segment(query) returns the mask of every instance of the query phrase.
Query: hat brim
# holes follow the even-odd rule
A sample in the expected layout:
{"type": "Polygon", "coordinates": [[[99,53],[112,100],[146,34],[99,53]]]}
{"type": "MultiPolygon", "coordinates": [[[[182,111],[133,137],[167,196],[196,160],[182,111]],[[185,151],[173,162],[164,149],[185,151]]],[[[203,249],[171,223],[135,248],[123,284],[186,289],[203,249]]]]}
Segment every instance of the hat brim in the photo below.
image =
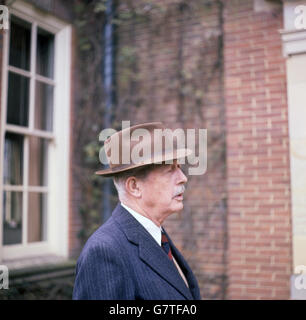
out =
{"type": "Polygon", "coordinates": [[[174,160],[182,158],[189,156],[192,152],[192,150],[184,148],[180,148],[182,149],[178,149],[171,151],[167,152],[159,156],[155,156],[152,158],[139,164],[128,165],[124,165],[114,169],[110,168],[101,170],[95,172],[95,174],[107,177],[113,176],[119,173],[123,172],[143,166],[145,166],[156,163],[161,163],[167,161],[174,160]]]}

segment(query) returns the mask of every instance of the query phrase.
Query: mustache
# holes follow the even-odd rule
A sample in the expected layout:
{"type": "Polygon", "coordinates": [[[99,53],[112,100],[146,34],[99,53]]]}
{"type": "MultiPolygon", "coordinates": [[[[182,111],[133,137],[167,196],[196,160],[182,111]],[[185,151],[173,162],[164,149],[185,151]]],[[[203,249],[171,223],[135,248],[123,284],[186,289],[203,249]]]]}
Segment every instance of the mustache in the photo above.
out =
{"type": "Polygon", "coordinates": [[[174,193],[174,197],[185,192],[185,188],[186,189],[184,185],[181,185],[181,187],[180,185],[174,193]]]}

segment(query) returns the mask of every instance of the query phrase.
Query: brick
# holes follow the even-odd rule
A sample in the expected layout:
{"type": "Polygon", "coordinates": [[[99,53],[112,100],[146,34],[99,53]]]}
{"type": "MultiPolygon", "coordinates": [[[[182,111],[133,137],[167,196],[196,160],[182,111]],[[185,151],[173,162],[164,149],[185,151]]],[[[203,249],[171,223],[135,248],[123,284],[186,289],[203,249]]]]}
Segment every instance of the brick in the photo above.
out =
{"type": "Polygon", "coordinates": [[[270,275],[277,272],[285,279],[289,278],[288,267],[291,263],[290,241],[284,241],[284,235],[290,239],[291,232],[290,215],[288,208],[290,203],[290,192],[281,184],[288,184],[289,170],[289,162],[283,157],[288,155],[288,144],[282,143],[288,132],[288,125],[286,99],[286,67],[281,51],[282,46],[278,30],[282,23],[282,15],[269,20],[263,16],[255,15],[250,7],[253,1],[238,1],[227,1],[226,8],[231,11],[231,17],[225,17],[225,38],[232,41],[225,42],[225,89],[227,116],[227,130],[228,179],[228,201],[229,211],[234,213],[228,221],[230,241],[228,256],[230,260],[228,269],[229,281],[228,296],[238,296],[243,293],[244,298],[268,298],[272,296],[276,298],[288,296],[289,292],[289,282],[273,282],[270,275]],[[237,291],[235,284],[235,274],[242,274],[237,270],[247,271],[246,266],[247,262],[252,265],[253,270],[260,270],[259,273],[242,273],[246,276],[267,278],[266,287],[248,288],[247,283],[239,282],[242,289],[237,291]],[[283,291],[278,291],[273,288],[273,283],[287,285],[287,289],[283,291]],[[237,84],[241,81],[241,86],[231,87],[230,78],[235,74],[237,84]],[[247,6],[244,13],[237,8],[238,4],[247,6]],[[274,216],[274,212],[278,212],[282,215],[282,219],[274,216]],[[232,54],[228,60],[227,56],[228,47],[232,54]],[[248,21],[247,28],[243,28],[243,21],[248,21]],[[253,250],[253,255],[248,252],[253,250]],[[247,84],[244,89],[243,84],[247,84]]]}

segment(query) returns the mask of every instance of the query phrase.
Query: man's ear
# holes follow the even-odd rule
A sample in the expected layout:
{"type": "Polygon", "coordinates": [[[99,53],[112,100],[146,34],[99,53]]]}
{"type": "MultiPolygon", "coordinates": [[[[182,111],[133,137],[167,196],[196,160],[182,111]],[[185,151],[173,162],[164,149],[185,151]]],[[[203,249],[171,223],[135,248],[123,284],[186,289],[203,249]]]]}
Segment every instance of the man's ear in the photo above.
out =
{"type": "Polygon", "coordinates": [[[125,183],[125,187],[128,194],[136,198],[140,198],[142,194],[141,191],[140,184],[138,179],[132,176],[127,178],[125,183]]]}

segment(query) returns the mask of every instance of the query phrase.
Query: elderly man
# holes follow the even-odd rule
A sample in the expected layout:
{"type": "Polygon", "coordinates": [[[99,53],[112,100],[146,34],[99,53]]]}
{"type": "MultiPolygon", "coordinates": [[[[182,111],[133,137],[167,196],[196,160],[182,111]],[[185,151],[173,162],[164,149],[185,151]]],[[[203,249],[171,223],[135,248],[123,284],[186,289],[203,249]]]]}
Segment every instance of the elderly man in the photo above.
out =
{"type": "MultiPolygon", "coordinates": [[[[154,154],[138,163],[133,162],[129,164],[114,163],[109,159],[110,169],[98,171],[97,174],[113,177],[114,183],[117,189],[120,201],[108,221],[99,228],[88,240],[82,251],[77,264],[75,285],[73,295],[73,299],[95,299],[154,300],[164,299],[189,300],[200,299],[199,288],[196,279],[186,261],[175,246],[162,226],[165,219],[170,215],[183,210],[183,200],[184,186],[187,180],[177,160],[188,155],[188,149],[177,149],[170,153],[164,147],[161,154],[154,154]]],[[[148,130],[150,139],[142,142],[152,147],[154,142],[153,130],[163,128],[162,123],[148,123],[122,130],[109,138],[105,143],[109,147],[118,142],[125,152],[131,152],[133,146],[124,142],[126,136],[130,138],[135,129],[143,129],[148,130]],[[127,145],[127,149],[123,149],[127,145]]]]}

